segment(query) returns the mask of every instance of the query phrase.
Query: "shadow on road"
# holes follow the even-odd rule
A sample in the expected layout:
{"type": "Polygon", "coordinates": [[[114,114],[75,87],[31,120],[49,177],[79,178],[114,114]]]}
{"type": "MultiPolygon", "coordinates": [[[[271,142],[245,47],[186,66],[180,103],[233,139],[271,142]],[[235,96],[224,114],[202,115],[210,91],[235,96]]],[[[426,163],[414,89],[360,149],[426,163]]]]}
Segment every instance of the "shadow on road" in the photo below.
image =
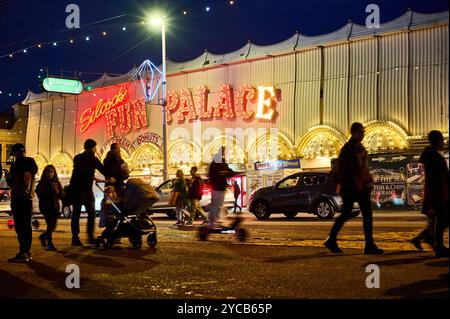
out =
{"type": "MultiPolygon", "coordinates": [[[[27,264],[35,273],[38,276],[45,280],[55,289],[65,290],[67,293],[69,290],[66,286],[66,279],[69,274],[63,271],[58,270],[47,265],[39,262],[34,261],[27,264]]],[[[109,292],[110,288],[102,285],[102,284],[96,281],[93,281],[88,278],[81,275],[80,279],[80,283],[81,289],[70,289],[70,292],[78,295],[81,297],[86,298],[90,296],[94,296],[99,297],[99,295],[106,294],[109,292]]],[[[46,296],[42,296],[38,295],[37,298],[47,298],[46,296]]],[[[52,296],[53,298],[57,298],[57,296],[52,296]]],[[[83,274],[83,271],[80,272],[83,274]]]]}
{"type": "Polygon", "coordinates": [[[449,288],[448,283],[449,277],[448,273],[439,276],[439,278],[427,280],[424,280],[401,286],[387,290],[385,293],[386,296],[394,297],[413,298],[449,298],[449,288]]]}
{"type": "Polygon", "coordinates": [[[0,289],[0,299],[30,298],[58,298],[58,296],[51,291],[37,286],[24,281],[20,278],[0,269],[0,273],[1,283],[2,289],[0,289]]]}

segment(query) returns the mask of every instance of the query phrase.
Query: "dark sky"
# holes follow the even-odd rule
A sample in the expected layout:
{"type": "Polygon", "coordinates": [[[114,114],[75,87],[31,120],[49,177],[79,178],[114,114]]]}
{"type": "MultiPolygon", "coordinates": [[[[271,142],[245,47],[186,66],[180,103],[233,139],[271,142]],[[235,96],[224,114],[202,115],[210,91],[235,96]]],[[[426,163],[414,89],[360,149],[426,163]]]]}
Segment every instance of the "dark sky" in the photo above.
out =
{"type": "Polygon", "coordinates": [[[61,42],[55,47],[50,44],[15,54],[13,58],[0,58],[0,111],[9,110],[14,103],[22,100],[29,89],[39,93],[39,75],[44,78],[46,66],[50,75],[73,77],[75,70],[82,72],[80,78],[87,82],[97,79],[102,72],[124,73],[147,58],[159,65],[161,61],[161,44],[159,33],[140,23],[148,12],[155,8],[162,8],[170,19],[167,37],[167,55],[171,60],[182,61],[194,58],[207,49],[213,53],[224,53],[233,51],[245,45],[248,40],[261,45],[279,42],[293,35],[296,30],[305,35],[314,35],[332,32],[350,20],[363,25],[366,18],[365,7],[371,3],[379,4],[382,22],[391,20],[403,14],[409,7],[418,12],[429,13],[448,10],[448,0],[316,0],[312,1],[296,0],[235,0],[235,5],[230,5],[228,0],[168,0],[164,1],[138,0],[0,0],[0,56],[42,42],[75,39],[75,43],[61,42]],[[81,28],[69,30],[65,28],[66,6],[71,3],[79,5],[81,13],[81,28]],[[95,24],[91,23],[122,15],[122,17],[95,24]],[[149,39],[128,52],[126,51],[149,37],[149,39]],[[90,42],[85,40],[86,35],[90,37],[90,42]],[[208,5],[211,11],[204,10],[208,5]],[[100,34],[107,31],[106,37],[100,34]],[[185,9],[188,15],[182,15],[185,9]]]}

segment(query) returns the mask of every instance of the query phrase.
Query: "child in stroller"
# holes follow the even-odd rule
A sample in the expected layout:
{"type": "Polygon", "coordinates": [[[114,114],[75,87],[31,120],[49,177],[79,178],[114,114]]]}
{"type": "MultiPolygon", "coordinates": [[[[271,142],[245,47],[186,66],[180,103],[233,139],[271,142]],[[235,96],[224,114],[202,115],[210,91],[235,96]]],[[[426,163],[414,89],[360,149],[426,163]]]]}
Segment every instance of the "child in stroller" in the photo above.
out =
{"type": "MultiPolygon", "coordinates": [[[[105,229],[102,234],[97,240],[97,246],[103,246],[107,248],[112,248],[115,243],[123,237],[127,237],[134,248],[140,248],[142,245],[142,236],[147,234],[147,244],[151,247],[155,247],[157,243],[156,227],[149,215],[147,211],[155,202],[159,200],[159,196],[152,187],[139,179],[133,178],[128,180],[122,198],[119,198],[116,193],[114,187],[110,186],[102,190],[105,196],[102,202],[102,208],[100,220],[100,226],[104,226],[105,229]]],[[[97,187],[101,188],[97,182],[97,187]]]]}

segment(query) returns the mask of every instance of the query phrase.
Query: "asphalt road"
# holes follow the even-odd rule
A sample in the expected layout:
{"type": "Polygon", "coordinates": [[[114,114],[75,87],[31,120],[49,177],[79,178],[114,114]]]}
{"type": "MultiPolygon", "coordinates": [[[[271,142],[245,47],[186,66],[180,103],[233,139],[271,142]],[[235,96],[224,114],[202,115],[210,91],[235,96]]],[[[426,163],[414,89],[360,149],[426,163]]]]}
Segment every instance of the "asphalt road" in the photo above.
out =
{"type": "MultiPolygon", "coordinates": [[[[70,221],[62,218],[54,235],[57,252],[44,251],[39,245],[37,237],[45,226],[44,220],[40,218],[41,228],[34,231],[33,252],[34,260],[27,264],[11,264],[6,261],[17,252],[17,243],[14,230],[7,229],[7,216],[0,214],[0,298],[239,298],[449,298],[448,280],[449,260],[444,258],[435,258],[428,246],[424,252],[417,252],[407,241],[422,228],[425,222],[419,212],[377,212],[374,219],[375,239],[380,247],[386,249],[386,254],[381,256],[362,255],[363,243],[362,220],[358,217],[347,223],[340,237],[344,253],[339,255],[332,254],[321,246],[333,222],[317,220],[314,216],[301,214],[293,220],[275,216],[267,221],[258,221],[251,215],[245,214],[245,227],[251,235],[245,243],[238,242],[232,235],[212,235],[207,242],[200,242],[197,238],[195,228],[175,229],[169,227],[175,222],[159,214],[152,216],[158,228],[158,244],[155,250],[147,247],[133,249],[126,238],[111,250],[99,249],[92,246],[70,247],[70,221]],[[68,289],[65,284],[68,275],[65,271],[68,264],[79,265],[81,279],[79,289],[68,289]],[[376,264],[380,271],[380,288],[366,288],[366,266],[370,264],[376,264]]],[[[82,230],[85,230],[85,220],[82,220],[82,230]]]]}

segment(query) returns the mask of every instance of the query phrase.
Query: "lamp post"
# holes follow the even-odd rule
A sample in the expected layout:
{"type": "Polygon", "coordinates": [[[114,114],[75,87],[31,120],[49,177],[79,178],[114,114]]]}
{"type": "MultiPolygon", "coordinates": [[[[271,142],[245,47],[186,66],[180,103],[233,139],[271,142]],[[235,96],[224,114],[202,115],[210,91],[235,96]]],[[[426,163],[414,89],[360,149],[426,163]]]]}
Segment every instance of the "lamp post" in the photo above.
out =
{"type": "Polygon", "coordinates": [[[166,47],[165,26],[164,17],[160,18],[152,18],[152,24],[161,26],[162,40],[162,84],[161,82],[162,88],[162,101],[161,101],[163,120],[163,179],[166,180],[168,179],[168,170],[167,147],[167,126],[166,111],[167,99],[166,76],[166,47]]]}

